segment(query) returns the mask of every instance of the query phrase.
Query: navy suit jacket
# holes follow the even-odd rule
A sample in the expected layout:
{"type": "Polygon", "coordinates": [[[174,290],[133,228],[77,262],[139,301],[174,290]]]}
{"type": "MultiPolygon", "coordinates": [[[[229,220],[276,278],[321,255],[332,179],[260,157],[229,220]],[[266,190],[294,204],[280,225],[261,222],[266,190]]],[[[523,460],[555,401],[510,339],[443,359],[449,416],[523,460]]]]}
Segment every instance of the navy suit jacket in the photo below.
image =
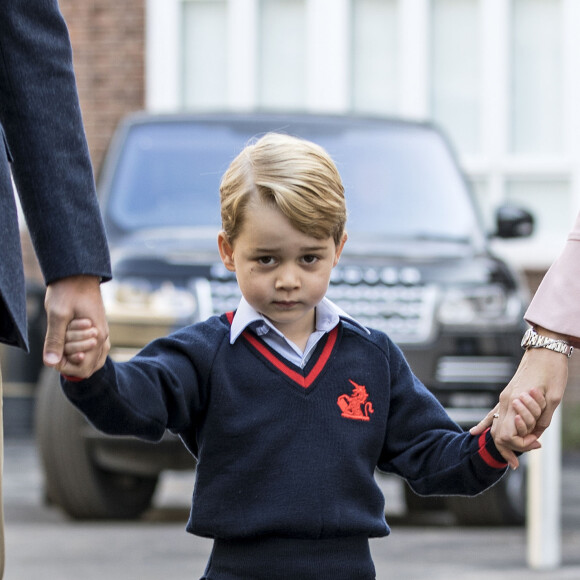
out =
{"type": "Polygon", "coordinates": [[[83,127],[72,62],[72,52],[67,29],[56,0],[0,0],[0,341],[26,348],[27,342],[24,277],[16,208],[11,177],[12,175],[46,284],[72,275],[89,274],[107,279],[111,276],[109,252],[96,194],[91,163],[83,127]]]}

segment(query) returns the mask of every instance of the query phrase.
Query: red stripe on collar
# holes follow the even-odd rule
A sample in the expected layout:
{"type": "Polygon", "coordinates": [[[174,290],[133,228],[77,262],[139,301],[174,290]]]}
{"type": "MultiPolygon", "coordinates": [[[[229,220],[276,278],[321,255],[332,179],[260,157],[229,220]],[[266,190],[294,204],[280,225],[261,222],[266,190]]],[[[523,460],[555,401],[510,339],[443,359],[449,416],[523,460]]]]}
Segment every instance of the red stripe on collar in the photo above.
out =
{"type": "MultiPolygon", "coordinates": [[[[314,382],[321,372],[329,359],[337,339],[338,331],[338,326],[330,331],[325,345],[316,363],[309,373],[305,376],[293,370],[282,360],[277,355],[271,351],[249,331],[244,331],[242,335],[258,352],[279,370],[283,372],[288,377],[302,387],[307,388],[314,382]]],[[[231,326],[234,318],[234,311],[226,312],[226,316],[231,326]]]]}
{"type": "Polygon", "coordinates": [[[316,363],[309,373],[305,376],[293,370],[274,353],[267,348],[264,344],[248,331],[244,331],[242,335],[258,352],[279,370],[283,372],[288,377],[302,387],[307,388],[311,386],[323,369],[329,359],[336,341],[339,327],[335,327],[329,334],[325,345],[316,363]]]}

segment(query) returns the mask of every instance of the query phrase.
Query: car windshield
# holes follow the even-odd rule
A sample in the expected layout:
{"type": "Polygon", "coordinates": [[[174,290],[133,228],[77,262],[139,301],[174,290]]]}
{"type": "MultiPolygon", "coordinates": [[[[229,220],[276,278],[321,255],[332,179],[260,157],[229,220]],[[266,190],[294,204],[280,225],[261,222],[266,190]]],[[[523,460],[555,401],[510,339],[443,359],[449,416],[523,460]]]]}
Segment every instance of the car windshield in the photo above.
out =
{"type": "MultiPolygon", "coordinates": [[[[380,238],[468,241],[477,229],[477,219],[465,185],[453,162],[449,151],[439,134],[420,125],[390,123],[356,124],[330,127],[313,125],[282,126],[279,130],[311,140],[323,146],[335,161],[345,185],[348,214],[347,230],[351,241],[362,241],[380,238]]],[[[131,127],[112,182],[107,207],[107,218],[122,233],[151,228],[220,227],[219,182],[229,163],[251,139],[272,128],[253,125],[238,127],[230,124],[184,122],[137,124],[131,127]]]]}

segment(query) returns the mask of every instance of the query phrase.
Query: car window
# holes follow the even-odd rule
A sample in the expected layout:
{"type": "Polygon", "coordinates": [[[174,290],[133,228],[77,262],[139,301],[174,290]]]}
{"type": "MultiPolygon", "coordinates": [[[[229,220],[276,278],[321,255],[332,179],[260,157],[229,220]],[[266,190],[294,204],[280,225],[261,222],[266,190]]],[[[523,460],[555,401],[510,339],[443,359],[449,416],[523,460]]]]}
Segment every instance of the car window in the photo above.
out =
{"type": "MultiPolygon", "coordinates": [[[[376,126],[372,125],[332,128],[311,126],[283,127],[288,132],[315,141],[327,149],[337,164],[345,185],[349,216],[347,225],[351,241],[367,238],[410,238],[468,240],[477,226],[476,216],[463,182],[442,139],[437,133],[419,126],[396,124],[376,126]]],[[[211,226],[220,227],[219,182],[230,161],[239,153],[252,137],[261,135],[268,127],[249,125],[239,129],[217,124],[184,123],[135,124],[131,129],[113,180],[107,208],[108,216],[120,230],[129,231],[151,228],[211,226]]]]}

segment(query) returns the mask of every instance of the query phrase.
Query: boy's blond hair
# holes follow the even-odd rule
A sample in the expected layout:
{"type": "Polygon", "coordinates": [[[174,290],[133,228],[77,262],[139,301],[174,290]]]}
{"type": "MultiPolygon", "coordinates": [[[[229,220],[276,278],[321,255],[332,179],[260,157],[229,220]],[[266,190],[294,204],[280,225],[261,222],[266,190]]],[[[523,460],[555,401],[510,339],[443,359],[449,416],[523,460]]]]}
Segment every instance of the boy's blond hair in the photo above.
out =
{"type": "Polygon", "coordinates": [[[320,239],[332,237],[338,247],[343,237],[346,220],[346,210],[343,185],[335,164],[323,148],[309,141],[279,133],[268,133],[254,143],[247,146],[232,162],[223,177],[220,186],[222,227],[230,243],[234,243],[241,229],[249,202],[254,199],[276,206],[301,233],[320,239]]]}

